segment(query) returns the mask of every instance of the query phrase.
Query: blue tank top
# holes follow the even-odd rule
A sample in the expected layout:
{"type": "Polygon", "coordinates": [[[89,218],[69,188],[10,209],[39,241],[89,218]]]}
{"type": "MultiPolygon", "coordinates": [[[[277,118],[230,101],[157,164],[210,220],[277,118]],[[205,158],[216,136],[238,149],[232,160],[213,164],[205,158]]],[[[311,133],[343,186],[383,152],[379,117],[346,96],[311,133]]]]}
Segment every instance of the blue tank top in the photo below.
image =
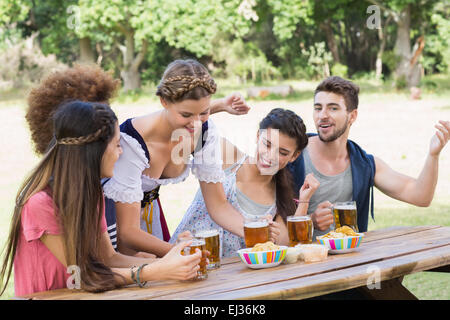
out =
{"type": "MultiPolygon", "coordinates": [[[[373,155],[367,154],[359,145],[348,139],[347,144],[351,164],[353,193],[353,200],[357,202],[358,228],[360,232],[366,232],[368,227],[369,213],[369,207],[370,209],[371,216],[374,221],[374,208],[373,191],[375,171],[375,163],[373,155]]],[[[305,179],[305,165],[303,153],[301,154],[294,162],[288,165],[288,167],[293,175],[294,185],[294,191],[297,195],[305,179]]],[[[309,133],[308,137],[316,136],[318,134],[309,133]]],[[[323,199],[324,202],[329,199],[323,199]]]]}

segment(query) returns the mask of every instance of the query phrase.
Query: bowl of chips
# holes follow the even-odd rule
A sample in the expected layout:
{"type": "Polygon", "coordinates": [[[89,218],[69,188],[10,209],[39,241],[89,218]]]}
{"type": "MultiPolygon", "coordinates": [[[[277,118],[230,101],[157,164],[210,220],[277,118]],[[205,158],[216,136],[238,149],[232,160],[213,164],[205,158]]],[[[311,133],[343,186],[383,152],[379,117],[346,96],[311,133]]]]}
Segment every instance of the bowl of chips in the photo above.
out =
{"type": "Polygon", "coordinates": [[[325,246],[329,249],[329,253],[336,254],[346,253],[354,251],[361,244],[364,234],[362,233],[357,233],[351,228],[347,226],[343,226],[322,236],[315,237],[318,243],[325,246]]]}
{"type": "Polygon", "coordinates": [[[243,263],[247,265],[247,267],[254,269],[268,268],[278,266],[285,259],[288,246],[280,246],[276,245],[272,242],[268,241],[268,242],[256,244],[254,247],[250,248],[241,249],[237,251],[239,257],[243,263]]]}

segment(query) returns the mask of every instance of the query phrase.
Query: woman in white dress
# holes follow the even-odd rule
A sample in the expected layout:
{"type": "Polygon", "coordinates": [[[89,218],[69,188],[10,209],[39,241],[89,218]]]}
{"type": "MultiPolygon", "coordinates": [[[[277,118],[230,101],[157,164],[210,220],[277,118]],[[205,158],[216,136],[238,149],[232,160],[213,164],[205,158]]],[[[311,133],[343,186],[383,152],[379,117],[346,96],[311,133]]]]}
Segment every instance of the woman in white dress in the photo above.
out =
{"type": "Polygon", "coordinates": [[[225,192],[226,199],[237,211],[229,210],[227,215],[218,216],[216,210],[207,210],[213,208],[214,190],[210,192],[198,192],[169,242],[174,243],[179,234],[187,230],[192,232],[218,228],[221,240],[221,257],[227,257],[235,255],[237,250],[246,246],[243,237],[243,228],[244,218],[262,217],[267,216],[277,227],[272,229],[271,240],[276,243],[285,245],[289,243],[286,225],[286,217],[292,215],[306,215],[309,201],[319,184],[312,174],[307,176],[299,194],[299,204],[297,208],[293,198],[297,198],[293,193],[291,172],[285,167],[289,162],[293,162],[307,145],[308,139],[305,126],[301,118],[292,111],[278,108],[272,110],[260,123],[257,139],[256,154],[252,157],[244,154],[229,142],[222,138],[222,147],[223,167],[226,177],[222,184],[225,192]],[[228,163],[230,158],[239,159],[230,166],[228,163]]]}
{"type": "Polygon", "coordinates": [[[237,93],[211,102],[211,96],[216,90],[216,85],[205,67],[195,60],[176,60],[168,66],[158,87],[157,93],[164,109],[147,115],[126,120],[120,127],[123,153],[115,165],[113,177],[103,184],[106,200],[106,216],[112,221],[111,216],[117,218],[116,224],[110,222],[108,229],[113,246],[117,243],[118,250],[123,253],[146,252],[162,257],[174,246],[169,243],[170,236],[158,196],[159,186],[171,183],[178,183],[185,180],[191,171],[199,180],[201,184],[209,185],[222,182],[225,177],[222,166],[219,136],[215,125],[209,118],[209,114],[220,111],[226,111],[233,114],[245,114],[249,109],[245,101],[237,93]]]}

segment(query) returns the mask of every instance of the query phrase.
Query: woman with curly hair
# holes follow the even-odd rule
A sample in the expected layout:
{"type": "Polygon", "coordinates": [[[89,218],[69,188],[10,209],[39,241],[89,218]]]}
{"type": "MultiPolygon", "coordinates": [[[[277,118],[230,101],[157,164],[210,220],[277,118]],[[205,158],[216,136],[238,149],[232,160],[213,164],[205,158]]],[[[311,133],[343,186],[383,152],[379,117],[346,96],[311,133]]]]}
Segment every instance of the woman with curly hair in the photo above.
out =
{"type": "Polygon", "coordinates": [[[110,73],[106,72],[96,65],[76,65],[74,67],[54,72],[48,76],[36,87],[32,89],[28,97],[28,107],[25,117],[30,129],[36,152],[41,155],[45,153],[53,136],[52,117],[58,106],[63,103],[72,100],[77,100],[91,102],[109,103],[117,94],[120,84],[120,80],[114,78],[110,73]]]}
{"type": "Polygon", "coordinates": [[[108,237],[104,211],[104,201],[100,178],[112,177],[115,162],[122,152],[120,144],[120,133],[117,118],[109,106],[104,104],[73,101],[59,107],[52,118],[53,122],[55,143],[50,147],[18,191],[8,239],[2,265],[0,271],[0,296],[4,291],[14,268],[15,295],[21,296],[43,291],[65,288],[69,283],[69,267],[76,267],[79,284],[85,291],[96,292],[110,290],[117,287],[133,283],[143,286],[145,281],[152,280],[173,279],[184,280],[192,278],[196,275],[201,256],[200,250],[189,256],[182,256],[181,251],[190,243],[181,243],[159,260],[131,257],[115,252],[108,237]]]}
{"type": "MultiPolygon", "coordinates": [[[[120,84],[120,80],[114,79],[111,74],[94,65],[78,65],[72,68],[52,73],[30,92],[28,99],[29,108],[26,113],[26,119],[29,125],[36,152],[43,155],[52,144],[53,131],[51,119],[53,114],[61,103],[77,99],[83,101],[109,103],[117,94],[120,84]]],[[[177,102],[183,99],[195,100],[199,96],[193,95],[185,95],[186,91],[193,92],[204,91],[203,96],[208,95],[208,115],[223,111],[237,115],[248,113],[249,108],[239,94],[232,94],[224,98],[210,101],[209,96],[216,88],[213,80],[208,89],[202,89],[206,82],[201,82],[195,77],[190,80],[186,80],[167,82],[158,89],[158,95],[165,97],[164,101],[171,103],[173,97],[177,102]],[[176,86],[189,84],[189,89],[176,86]]],[[[181,176],[175,177],[173,173],[164,173],[169,179],[155,179],[154,183],[153,201],[145,209],[146,214],[141,226],[151,235],[156,235],[161,241],[157,247],[161,250],[151,250],[145,245],[142,250],[130,249],[141,247],[131,244],[127,247],[124,240],[121,252],[132,255],[149,256],[144,252],[154,252],[161,257],[172,247],[166,242],[170,237],[163,213],[160,209],[159,199],[154,196],[160,184],[174,183],[184,180],[187,171],[185,170],[181,176]],[[176,179],[170,179],[171,175],[176,179]]],[[[141,137],[155,140],[152,135],[147,136],[149,127],[152,128],[155,119],[148,116],[137,118],[129,119],[121,125],[122,136],[121,143],[126,150],[130,136],[135,140],[130,142],[133,146],[131,153],[127,152],[119,161],[119,163],[126,163],[128,154],[137,153],[142,156],[144,166],[148,166],[150,157],[143,150],[148,149],[141,137]],[[141,146],[136,146],[137,141],[141,146]]],[[[107,198],[105,203],[108,231],[114,248],[117,249],[116,210],[114,202],[107,198]]],[[[117,177],[110,182],[106,182],[105,193],[109,198],[123,200],[123,195],[127,194],[126,201],[135,201],[129,197],[131,187],[119,182],[126,191],[121,195],[120,190],[111,194],[112,185],[121,179],[119,172],[117,177]]],[[[156,158],[163,153],[152,151],[152,167],[161,169],[156,158]]],[[[133,192],[139,205],[144,191],[138,187],[133,192]]],[[[131,181],[132,177],[126,177],[126,184],[131,181]]],[[[140,182],[133,181],[133,188],[140,182]]],[[[149,193],[147,193],[147,203],[149,203],[149,193]]],[[[140,179],[139,173],[135,178],[140,179]]],[[[203,70],[207,70],[202,65],[203,70]]],[[[215,132],[211,128],[210,132],[215,132]]]]}

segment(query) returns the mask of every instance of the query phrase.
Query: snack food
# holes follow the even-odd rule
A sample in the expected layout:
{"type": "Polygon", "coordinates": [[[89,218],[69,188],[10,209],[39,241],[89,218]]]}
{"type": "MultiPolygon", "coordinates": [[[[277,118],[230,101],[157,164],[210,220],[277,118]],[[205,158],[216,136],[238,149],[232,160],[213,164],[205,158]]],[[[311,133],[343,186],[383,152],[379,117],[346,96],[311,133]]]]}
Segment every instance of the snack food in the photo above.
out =
{"type": "Polygon", "coordinates": [[[268,241],[264,243],[258,243],[254,245],[250,251],[252,252],[265,251],[272,251],[280,249],[280,247],[272,242],[270,241],[268,241]]]}
{"type": "Polygon", "coordinates": [[[310,244],[306,245],[299,245],[295,247],[300,249],[299,250],[299,258],[302,260],[306,262],[316,262],[324,260],[327,258],[328,250],[328,248],[322,245],[316,244],[310,244]]]}
{"type": "Polygon", "coordinates": [[[287,250],[286,254],[286,258],[283,261],[284,264],[287,264],[296,263],[298,259],[300,249],[297,247],[289,247],[287,250]]]}
{"type": "Polygon", "coordinates": [[[342,238],[350,236],[358,236],[358,234],[354,232],[355,231],[351,228],[347,226],[343,226],[339,228],[326,234],[321,237],[322,238],[331,238],[335,239],[338,238],[342,238]]]}

